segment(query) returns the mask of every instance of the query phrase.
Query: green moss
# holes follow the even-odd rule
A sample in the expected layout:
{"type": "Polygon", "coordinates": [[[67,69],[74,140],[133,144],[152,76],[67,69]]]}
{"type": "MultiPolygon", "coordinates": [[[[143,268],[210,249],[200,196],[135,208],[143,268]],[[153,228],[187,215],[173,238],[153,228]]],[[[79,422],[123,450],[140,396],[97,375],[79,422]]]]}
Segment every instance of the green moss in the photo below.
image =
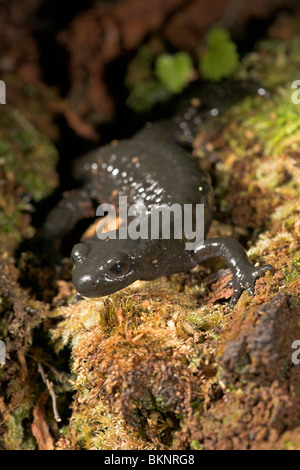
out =
{"type": "Polygon", "coordinates": [[[216,327],[221,327],[222,323],[222,317],[223,313],[221,308],[216,307],[213,311],[207,307],[203,307],[202,309],[191,312],[187,316],[186,321],[198,328],[204,331],[208,331],[216,327]]]}
{"type": "MultiPolygon", "coordinates": [[[[189,326],[189,331],[185,328],[187,314],[195,309],[195,298],[185,294],[178,294],[174,289],[170,290],[170,283],[165,279],[165,286],[161,279],[150,283],[138,283],[120,292],[106,298],[95,301],[84,301],[75,306],[61,309],[55,314],[66,316],[53,333],[54,339],[58,340],[61,346],[71,340],[74,363],[73,370],[76,375],[76,387],[79,406],[75,408],[72,423],[76,423],[77,442],[86,449],[94,445],[98,448],[111,448],[110,442],[117,440],[116,432],[121,429],[116,424],[117,416],[121,421],[130,419],[137,429],[143,429],[144,438],[138,441],[138,449],[153,445],[149,440],[149,436],[156,435],[159,442],[171,443],[173,432],[179,427],[178,419],[183,420],[189,409],[200,409],[201,402],[196,391],[198,382],[194,374],[195,366],[189,364],[194,353],[193,348],[187,353],[183,342],[197,330],[189,326]],[[105,416],[110,424],[104,427],[104,417],[99,407],[99,400],[106,409],[105,416]],[[190,401],[186,395],[186,383],[193,387],[190,401]],[[106,392],[111,396],[111,404],[105,403],[106,392]],[[185,371],[182,376],[178,373],[181,362],[185,371]],[[99,436],[96,440],[91,436],[99,436]],[[93,361],[97,358],[97,364],[93,361]]],[[[133,445],[132,438],[137,439],[137,435],[131,433],[127,436],[122,430],[122,441],[119,445],[129,448],[133,445]]]]}
{"type": "Polygon", "coordinates": [[[297,446],[297,442],[289,441],[285,441],[284,444],[284,449],[282,450],[293,450],[297,449],[298,445],[297,446]]]}
{"type": "Polygon", "coordinates": [[[293,282],[299,279],[300,275],[300,256],[297,256],[292,260],[288,266],[283,269],[284,274],[286,282],[289,283],[293,282]]]}
{"type": "Polygon", "coordinates": [[[236,74],[237,78],[245,80],[252,79],[256,81],[271,90],[275,90],[279,85],[283,85],[287,83],[291,85],[294,80],[298,78],[299,74],[299,63],[300,37],[296,36],[292,41],[286,42],[278,40],[264,40],[257,44],[256,50],[246,55],[242,60],[236,74]]]}
{"type": "Polygon", "coordinates": [[[57,153],[54,147],[46,137],[41,135],[26,119],[20,112],[6,104],[1,118],[1,130],[0,135],[1,139],[0,154],[1,171],[5,174],[12,172],[17,183],[23,186],[25,191],[29,193],[34,201],[38,201],[50,194],[57,182],[57,178],[54,169],[57,162],[57,153]]]}
{"type": "Polygon", "coordinates": [[[203,448],[203,447],[198,440],[193,440],[191,443],[191,449],[194,450],[202,450],[203,448]]]}
{"type": "Polygon", "coordinates": [[[7,423],[7,432],[5,437],[7,449],[12,450],[18,450],[21,448],[23,437],[23,429],[22,424],[23,420],[19,418],[20,417],[11,414],[7,423]]]}
{"type": "Polygon", "coordinates": [[[19,406],[10,415],[8,420],[6,424],[7,429],[4,438],[7,450],[18,450],[22,449],[27,450],[28,448],[32,448],[33,438],[28,440],[28,435],[25,440],[23,423],[24,419],[29,418],[33,405],[33,397],[27,396],[19,406]]]}
{"type": "Polygon", "coordinates": [[[0,218],[1,231],[0,238],[3,248],[9,252],[19,243],[22,237],[32,235],[32,231],[24,219],[24,211],[30,212],[32,208],[30,204],[33,201],[37,202],[51,193],[57,184],[57,176],[55,170],[57,159],[57,153],[54,147],[47,138],[41,135],[26,119],[19,111],[9,105],[1,107],[0,128],[0,218]]]}
{"type": "MultiPolygon", "coordinates": [[[[248,97],[242,102],[229,111],[227,115],[223,119],[224,122],[232,118],[237,126],[235,136],[231,133],[226,137],[229,144],[235,152],[242,156],[247,152],[249,145],[249,140],[247,136],[255,137],[256,141],[260,144],[263,150],[266,155],[278,155],[282,152],[284,148],[291,147],[292,150],[298,147],[298,143],[300,135],[299,108],[291,101],[291,96],[290,82],[278,89],[272,94],[272,99],[263,99],[258,96],[248,97]]],[[[281,176],[277,174],[274,181],[269,188],[273,189],[277,185],[277,179],[281,176]]]]}

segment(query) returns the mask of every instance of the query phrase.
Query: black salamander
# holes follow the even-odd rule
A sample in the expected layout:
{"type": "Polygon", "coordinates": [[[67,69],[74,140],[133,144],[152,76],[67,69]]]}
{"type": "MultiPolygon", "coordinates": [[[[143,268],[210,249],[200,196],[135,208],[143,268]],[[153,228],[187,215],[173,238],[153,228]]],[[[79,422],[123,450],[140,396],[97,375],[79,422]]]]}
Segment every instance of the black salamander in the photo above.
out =
{"type": "MultiPolygon", "coordinates": [[[[144,129],[131,138],[109,144],[89,153],[78,160],[75,171],[76,177],[82,181],[82,189],[72,192],[59,203],[49,214],[43,229],[44,238],[50,241],[59,238],[72,229],[81,218],[95,216],[95,202],[99,204],[104,202],[115,204],[118,196],[127,196],[129,205],[143,203],[149,211],[152,205],[171,204],[204,204],[204,233],[206,237],[213,215],[213,191],[209,174],[201,169],[198,163],[190,157],[187,151],[173,141],[170,136],[174,131],[175,118],[170,125],[166,122],[158,123],[144,129]]],[[[251,264],[243,247],[233,238],[214,238],[206,239],[192,250],[185,250],[186,238],[154,239],[112,239],[108,237],[104,240],[94,236],[74,246],[71,257],[74,263],[73,282],[78,293],[83,296],[95,298],[111,294],[122,289],[137,280],[152,280],[165,275],[189,270],[198,264],[206,260],[219,257],[224,257],[233,275],[231,283],[233,290],[231,308],[235,305],[244,290],[254,295],[255,281],[273,266],[255,267],[251,264]]],[[[186,115],[189,120],[181,127],[188,141],[192,139],[189,124],[200,123],[193,106],[186,115]]]]}

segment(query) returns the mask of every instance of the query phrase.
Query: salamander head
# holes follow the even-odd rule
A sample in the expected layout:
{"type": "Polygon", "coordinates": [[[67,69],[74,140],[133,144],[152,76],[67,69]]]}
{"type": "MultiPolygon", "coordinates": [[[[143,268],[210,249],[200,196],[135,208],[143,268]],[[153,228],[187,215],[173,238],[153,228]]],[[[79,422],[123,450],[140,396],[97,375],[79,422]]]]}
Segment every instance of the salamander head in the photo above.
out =
{"type": "Polygon", "coordinates": [[[84,242],[74,246],[71,256],[75,266],[73,274],[73,283],[78,293],[84,296],[94,298],[104,296],[118,291],[129,285],[138,279],[140,274],[137,261],[137,241],[134,242],[135,248],[131,240],[112,240],[114,239],[101,240],[93,237],[84,242]]]}
{"type": "Polygon", "coordinates": [[[77,292],[83,296],[88,297],[95,298],[108,295],[123,289],[137,280],[146,280],[155,279],[165,274],[166,268],[169,269],[167,251],[161,240],[145,240],[141,239],[135,240],[129,238],[125,239],[111,239],[101,240],[96,237],[91,237],[84,242],[74,246],[71,256],[75,266],[73,273],[73,282],[77,292]]]}

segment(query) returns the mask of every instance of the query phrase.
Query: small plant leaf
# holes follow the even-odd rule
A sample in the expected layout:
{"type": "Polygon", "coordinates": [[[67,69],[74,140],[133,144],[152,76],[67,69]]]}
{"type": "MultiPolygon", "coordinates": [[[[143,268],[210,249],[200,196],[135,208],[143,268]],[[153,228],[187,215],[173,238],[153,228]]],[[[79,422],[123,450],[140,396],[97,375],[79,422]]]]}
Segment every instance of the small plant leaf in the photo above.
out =
{"type": "Polygon", "coordinates": [[[164,86],[168,89],[174,93],[178,93],[182,92],[185,87],[189,84],[189,80],[193,70],[193,63],[192,59],[189,54],[184,52],[180,52],[174,55],[166,54],[162,54],[156,59],[155,66],[155,72],[157,77],[164,86]]]}
{"type": "Polygon", "coordinates": [[[208,49],[201,59],[199,64],[199,68],[204,78],[217,82],[232,75],[239,62],[239,57],[236,44],[231,40],[228,31],[215,27],[209,31],[206,37],[206,41],[208,49]]]}

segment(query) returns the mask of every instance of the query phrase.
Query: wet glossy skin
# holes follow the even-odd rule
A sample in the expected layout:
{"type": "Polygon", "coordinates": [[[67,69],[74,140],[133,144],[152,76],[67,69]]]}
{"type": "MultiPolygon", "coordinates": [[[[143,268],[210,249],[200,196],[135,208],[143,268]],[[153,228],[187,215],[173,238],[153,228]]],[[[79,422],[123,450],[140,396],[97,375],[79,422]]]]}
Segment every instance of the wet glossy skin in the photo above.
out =
{"type": "MultiPolygon", "coordinates": [[[[198,163],[191,159],[187,152],[174,143],[174,123],[178,126],[178,118],[172,121],[156,124],[143,130],[130,139],[110,144],[87,154],[78,161],[75,171],[77,177],[82,183],[82,189],[69,194],[48,216],[44,229],[45,237],[50,240],[59,237],[74,227],[78,220],[95,214],[95,204],[106,202],[116,204],[119,196],[127,196],[130,204],[141,202],[148,208],[152,204],[205,204],[205,235],[207,234],[213,214],[213,192],[208,174],[200,169],[198,163]]],[[[230,238],[220,238],[206,240],[192,251],[185,250],[185,239],[155,240],[132,239],[118,240],[101,240],[95,236],[73,247],[72,258],[75,265],[73,280],[77,292],[81,295],[89,297],[100,297],[120,290],[137,280],[149,280],[177,272],[186,271],[205,260],[223,256],[233,274],[232,282],[233,292],[231,306],[235,305],[245,288],[253,295],[255,282],[266,270],[271,269],[270,265],[257,268],[250,263],[244,250],[238,242],[230,238]]],[[[187,131],[189,137],[191,133],[190,123],[195,124],[193,112],[191,120],[191,114],[184,114],[189,119],[180,121],[188,124],[178,128],[187,131]]]]}
{"type": "MultiPolygon", "coordinates": [[[[101,195],[102,200],[112,202],[120,195],[128,196],[130,205],[141,201],[148,209],[153,204],[204,204],[206,208],[205,215],[205,234],[208,230],[213,212],[213,192],[208,174],[200,170],[198,163],[189,158],[188,154],[176,145],[158,140],[152,141],[156,129],[146,129],[131,139],[107,146],[98,151],[93,152],[78,163],[84,178],[92,188],[98,187],[97,196],[101,195]]],[[[97,297],[117,291],[137,280],[154,279],[163,275],[189,269],[195,265],[191,253],[185,251],[185,240],[145,240],[141,239],[135,240],[128,239],[124,240],[100,240],[95,236],[85,242],[74,246],[72,253],[72,258],[76,266],[73,276],[74,285],[80,294],[90,297],[97,297]],[[119,272],[113,272],[117,263],[122,264],[119,272]]]]}

